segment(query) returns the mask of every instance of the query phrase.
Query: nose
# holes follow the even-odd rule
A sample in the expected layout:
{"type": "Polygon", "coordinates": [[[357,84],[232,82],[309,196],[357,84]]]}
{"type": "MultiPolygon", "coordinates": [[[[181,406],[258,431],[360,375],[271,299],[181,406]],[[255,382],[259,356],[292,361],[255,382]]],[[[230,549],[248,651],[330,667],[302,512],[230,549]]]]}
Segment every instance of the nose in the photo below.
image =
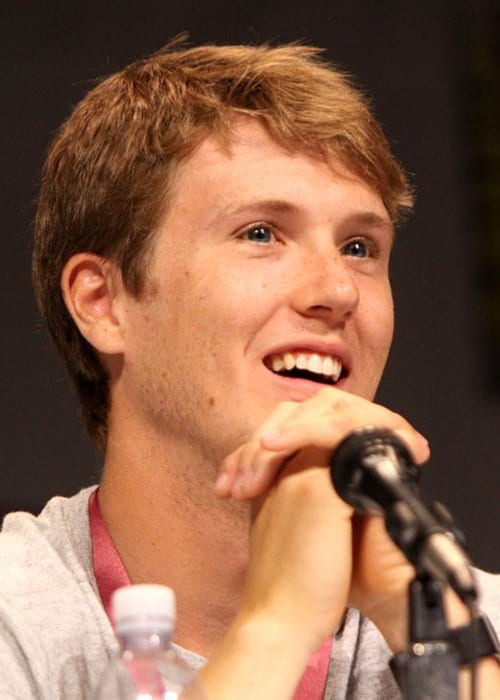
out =
{"type": "Polygon", "coordinates": [[[297,283],[294,287],[293,304],[295,310],[303,316],[320,317],[337,322],[343,322],[352,316],[359,303],[359,290],[355,275],[349,266],[347,257],[343,255],[338,251],[330,249],[320,254],[305,254],[301,260],[297,274],[297,283]]]}

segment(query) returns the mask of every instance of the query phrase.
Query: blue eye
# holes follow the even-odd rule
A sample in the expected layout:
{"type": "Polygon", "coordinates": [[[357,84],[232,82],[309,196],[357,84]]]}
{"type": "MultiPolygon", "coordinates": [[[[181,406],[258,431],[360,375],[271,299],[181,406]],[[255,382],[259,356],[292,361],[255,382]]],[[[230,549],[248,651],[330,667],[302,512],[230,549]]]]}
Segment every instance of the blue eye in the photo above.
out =
{"type": "Polygon", "coordinates": [[[265,225],[257,225],[250,228],[245,231],[244,237],[248,240],[259,243],[269,243],[273,241],[275,237],[270,227],[265,225]]]}
{"type": "Polygon", "coordinates": [[[365,258],[370,256],[370,251],[368,246],[363,240],[357,239],[350,242],[342,249],[342,254],[354,257],[361,258],[365,258]]]}

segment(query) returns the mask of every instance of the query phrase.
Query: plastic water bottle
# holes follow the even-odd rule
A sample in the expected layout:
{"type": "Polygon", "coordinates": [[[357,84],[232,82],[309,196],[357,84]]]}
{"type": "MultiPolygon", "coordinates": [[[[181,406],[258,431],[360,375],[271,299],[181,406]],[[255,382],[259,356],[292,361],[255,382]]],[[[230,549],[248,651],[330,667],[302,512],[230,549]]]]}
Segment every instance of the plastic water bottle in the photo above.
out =
{"type": "Polygon", "coordinates": [[[97,690],[95,700],[183,700],[205,700],[205,695],[195,677],[195,673],[174,650],[171,645],[175,619],[175,599],[173,591],[164,585],[142,584],[117,589],[112,596],[112,612],[116,634],[120,643],[120,652],[117,658],[113,659],[106,669],[97,690]]]}

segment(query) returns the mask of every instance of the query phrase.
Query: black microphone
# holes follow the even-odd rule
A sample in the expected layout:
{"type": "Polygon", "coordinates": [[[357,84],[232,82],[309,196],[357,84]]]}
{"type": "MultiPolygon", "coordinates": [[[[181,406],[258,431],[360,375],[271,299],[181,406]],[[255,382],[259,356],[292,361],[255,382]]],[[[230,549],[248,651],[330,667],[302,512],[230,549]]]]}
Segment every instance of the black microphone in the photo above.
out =
{"type": "Polygon", "coordinates": [[[366,427],[353,432],[339,445],[330,458],[330,472],[333,485],[340,497],[362,514],[383,514],[389,535],[417,570],[450,585],[466,604],[473,606],[477,598],[477,592],[468,557],[464,550],[461,533],[456,529],[447,510],[440,503],[426,504],[421,496],[418,481],[418,471],[407,448],[394,434],[388,430],[366,427]]]}

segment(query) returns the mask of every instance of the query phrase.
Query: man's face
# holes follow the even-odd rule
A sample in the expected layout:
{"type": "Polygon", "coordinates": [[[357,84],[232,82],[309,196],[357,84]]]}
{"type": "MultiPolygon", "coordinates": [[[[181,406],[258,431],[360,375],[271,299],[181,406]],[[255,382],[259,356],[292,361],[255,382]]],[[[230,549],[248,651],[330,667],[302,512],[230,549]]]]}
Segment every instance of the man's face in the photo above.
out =
{"type": "Polygon", "coordinates": [[[257,120],[240,118],[230,150],[223,148],[215,138],[207,138],[182,165],[175,182],[168,213],[159,227],[148,272],[148,293],[141,299],[127,298],[124,364],[114,400],[127,403],[127,412],[138,429],[148,426],[158,440],[189,444],[203,456],[218,460],[242,443],[281,400],[301,401],[329,383],[369,399],[373,398],[387,357],[393,330],[393,308],[387,270],[393,234],[388,215],[380,197],[364,182],[340,166],[281,148],[257,120]]]}

